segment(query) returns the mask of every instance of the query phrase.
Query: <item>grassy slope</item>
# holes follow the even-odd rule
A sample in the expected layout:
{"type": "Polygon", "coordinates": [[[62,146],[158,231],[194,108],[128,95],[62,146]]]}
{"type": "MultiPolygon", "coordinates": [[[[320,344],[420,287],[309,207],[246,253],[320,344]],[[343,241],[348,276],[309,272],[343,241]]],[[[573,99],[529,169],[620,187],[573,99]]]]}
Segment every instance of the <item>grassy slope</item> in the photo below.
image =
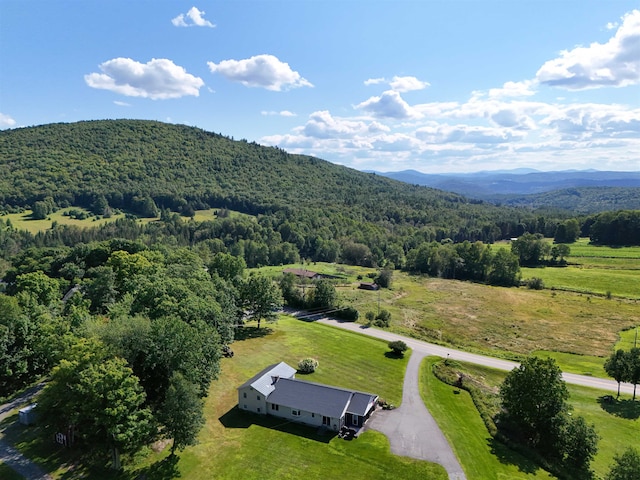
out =
{"type": "MultiPolygon", "coordinates": [[[[443,383],[436,379],[431,372],[431,365],[439,359],[427,359],[422,368],[422,386],[423,398],[438,422],[449,436],[461,460],[466,458],[471,465],[468,472],[469,478],[512,478],[508,476],[492,476],[491,471],[500,472],[515,465],[527,472],[530,468],[526,462],[522,465],[520,457],[492,442],[477,413],[468,413],[476,410],[467,392],[453,395],[454,388],[443,383]],[[498,454],[497,458],[486,453],[492,446],[498,454]],[[456,427],[456,422],[466,424],[462,434],[456,427]],[[479,425],[465,432],[470,422],[475,422],[479,425]],[[476,459],[473,452],[479,452],[476,459]],[[460,422],[460,418],[464,418],[464,422],[460,422]]],[[[568,385],[570,396],[569,402],[573,407],[572,415],[583,415],[589,424],[594,424],[597,432],[600,437],[599,450],[591,466],[598,476],[602,476],[609,470],[614,455],[622,451],[626,446],[636,444],[640,434],[640,402],[632,402],[629,396],[621,396],[620,401],[613,404],[602,403],[600,399],[606,392],[572,385],[568,385]]],[[[485,384],[497,388],[504,378],[505,372],[459,362],[464,370],[477,379],[481,377],[485,384]]]]}
{"type": "Polygon", "coordinates": [[[468,392],[459,390],[438,380],[431,372],[431,367],[439,358],[430,357],[424,360],[421,370],[421,393],[424,401],[452,446],[462,465],[468,480],[498,480],[533,478],[554,478],[525,458],[492,439],[478,413],[468,392]]]}

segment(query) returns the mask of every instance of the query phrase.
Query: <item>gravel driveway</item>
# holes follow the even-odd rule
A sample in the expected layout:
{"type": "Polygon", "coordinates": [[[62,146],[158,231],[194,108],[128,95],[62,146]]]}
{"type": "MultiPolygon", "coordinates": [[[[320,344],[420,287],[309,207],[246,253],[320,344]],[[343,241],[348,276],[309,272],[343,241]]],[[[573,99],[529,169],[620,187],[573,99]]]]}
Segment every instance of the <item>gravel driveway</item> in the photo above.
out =
{"type": "Polygon", "coordinates": [[[409,360],[405,375],[403,389],[403,398],[400,407],[393,410],[377,410],[367,423],[367,428],[376,430],[386,435],[389,439],[392,452],[397,455],[410,457],[437,463],[445,468],[451,480],[462,480],[466,478],[461,466],[446,439],[422,400],[419,390],[419,371],[420,363],[427,354],[414,351],[409,360]]]}

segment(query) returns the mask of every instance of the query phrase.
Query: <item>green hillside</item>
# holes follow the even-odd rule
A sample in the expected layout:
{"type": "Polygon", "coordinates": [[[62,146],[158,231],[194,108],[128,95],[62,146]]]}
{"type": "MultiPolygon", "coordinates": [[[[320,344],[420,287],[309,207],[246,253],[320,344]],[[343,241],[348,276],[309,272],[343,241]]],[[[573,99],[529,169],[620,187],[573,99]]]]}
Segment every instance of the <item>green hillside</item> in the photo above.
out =
{"type": "Polygon", "coordinates": [[[453,226],[469,228],[488,222],[492,223],[513,215],[512,211],[467,200],[458,195],[406,184],[339,166],[313,157],[289,154],[280,149],[232,139],[192,127],[137,120],[107,120],[46,125],[0,132],[0,205],[26,207],[50,195],[58,206],[76,205],[90,208],[99,196],[104,196],[110,207],[135,210],[135,199],[151,197],[159,207],[180,211],[213,207],[224,207],[252,214],[280,210],[321,209],[326,212],[338,211],[353,218],[376,222],[384,221],[451,228],[453,226]]]}

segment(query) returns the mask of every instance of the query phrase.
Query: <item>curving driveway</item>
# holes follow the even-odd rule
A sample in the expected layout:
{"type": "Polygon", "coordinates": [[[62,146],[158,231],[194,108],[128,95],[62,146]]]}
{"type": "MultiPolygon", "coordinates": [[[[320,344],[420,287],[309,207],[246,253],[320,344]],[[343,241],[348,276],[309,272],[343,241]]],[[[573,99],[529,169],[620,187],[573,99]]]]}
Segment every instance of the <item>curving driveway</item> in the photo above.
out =
{"type": "Polygon", "coordinates": [[[419,373],[420,365],[427,353],[414,351],[409,360],[404,378],[402,402],[399,408],[392,410],[378,410],[367,423],[367,427],[381,432],[389,438],[392,452],[397,455],[410,457],[437,463],[443,466],[447,472],[450,480],[464,480],[466,477],[458,461],[447,440],[424,404],[419,392],[419,373]]]}

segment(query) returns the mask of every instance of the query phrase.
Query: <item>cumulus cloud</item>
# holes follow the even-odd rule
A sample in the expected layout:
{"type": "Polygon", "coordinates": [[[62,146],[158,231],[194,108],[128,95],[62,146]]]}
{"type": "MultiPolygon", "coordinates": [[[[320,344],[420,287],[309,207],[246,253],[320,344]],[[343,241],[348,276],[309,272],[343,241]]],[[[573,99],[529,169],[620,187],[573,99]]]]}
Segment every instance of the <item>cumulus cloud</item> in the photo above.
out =
{"type": "Polygon", "coordinates": [[[414,76],[394,76],[390,81],[383,77],[369,79],[365,80],[364,85],[367,86],[381,84],[385,83],[389,85],[393,91],[400,92],[405,92],[418,90],[422,90],[430,86],[430,83],[420,80],[414,76]]]}
{"type": "Polygon", "coordinates": [[[12,127],[16,125],[16,121],[10,116],[6,114],[0,112],[0,128],[8,128],[12,127]]]}
{"type": "Polygon", "coordinates": [[[502,88],[494,88],[489,90],[488,96],[491,98],[518,97],[530,96],[536,93],[534,88],[537,83],[535,80],[524,80],[526,81],[516,82],[509,81],[504,84],[502,88]]]}
{"type": "Polygon", "coordinates": [[[145,64],[133,60],[129,58],[116,58],[98,65],[102,73],[93,73],[85,75],[85,82],[92,88],[107,90],[127,96],[149,98],[154,100],[176,98],[190,95],[199,96],[199,90],[204,84],[203,80],[186,72],[184,68],[175,64],[169,59],[153,59],[145,64]]]}
{"type": "Polygon", "coordinates": [[[290,68],[289,64],[281,61],[276,56],[265,54],[261,54],[248,59],[238,60],[224,60],[217,64],[213,62],[208,62],[209,69],[213,73],[219,73],[229,80],[240,83],[245,86],[250,87],[259,87],[274,91],[279,91],[302,87],[313,87],[312,84],[298,73],[290,68]]]}
{"type": "Polygon", "coordinates": [[[385,78],[381,77],[379,78],[374,78],[365,80],[364,83],[365,86],[375,85],[379,84],[384,83],[386,82],[385,78]]]}
{"type": "Polygon", "coordinates": [[[374,96],[356,106],[356,108],[364,110],[369,112],[375,116],[381,118],[406,119],[422,116],[414,109],[400,96],[399,92],[392,90],[384,91],[381,96],[374,96]]]}
{"type": "Polygon", "coordinates": [[[302,131],[306,136],[323,139],[330,138],[342,138],[351,137],[362,132],[366,132],[368,128],[365,122],[354,120],[349,120],[333,117],[329,111],[318,111],[311,114],[302,131]]]}
{"type": "Polygon", "coordinates": [[[420,80],[413,76],[403,76],[405,77],[394,76],[392,80],[389,83],[391,89],[397,92],[405,92],[425,89],[431,85],[428,82],[420,80]]]}
{"type": "Polygon", "coordinates": [[[577,47],[571,50],[562,51],[560,57],[546,62],[537,72],[536,78],[540,83],[570,90],[579,90],[609,86],[616,87],[622,87],[640,83],[640,10],[635,10],[622,17],[622,22],[615,34],[607,43],[603,44],[595,42],[587,47],[577,47]]]}
{"type": "Polygon", "coordinates": [[[193,26],[214,28],[216,26],[209,21],[204,19],[205,12],[200,10],[194,6],[185,14],[180,14],[176,17],[171,20],[172,24],[177,27],[193,27],[193,26]]]}
{"type": "Polygon", "coordinates": [[[487,144],[503,143],[511,141],[514,137],[514,133],[510,129],[464,125],[458,125],[438,124],[438,125],[419,128],[416,132],[417,137],[429,143],[434,143],[438,144],[447,143],[458,143],[487,144]]]}

